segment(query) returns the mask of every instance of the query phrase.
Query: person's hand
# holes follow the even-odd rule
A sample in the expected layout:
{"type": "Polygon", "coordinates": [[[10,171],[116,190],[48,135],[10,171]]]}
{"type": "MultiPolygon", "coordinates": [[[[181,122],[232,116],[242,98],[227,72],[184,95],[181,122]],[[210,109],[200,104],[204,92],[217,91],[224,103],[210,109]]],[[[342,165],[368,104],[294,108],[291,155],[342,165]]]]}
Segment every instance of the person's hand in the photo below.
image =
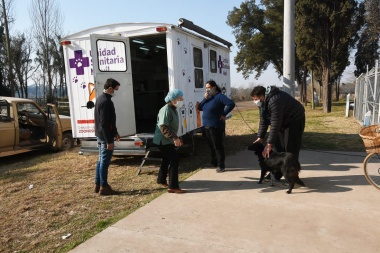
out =
{"type": "Polygon", "coordinates": [[[221,115],[220,119],[221,121],[225,121],[226,116],[222,115],[221,115]]]}
{"type": "Polygon", "coordinates": [[[209,96],[208,92],[205,92],[204,97],[206,99],[210,98],[209,97],[209,96]]]}
{"type": "Polygon", "coordinates": [[[120,137],[118,133],[116,136],[115,134],[114,140],[116,141],[120,141],[120,137]]]}
{"type": "Polygon", "coordinates": [[[107,143],[107,150],[113,150],[114,148],[114,143],[107,143]]]}
{"type": "Polygon", "coordinates": [[[179,138],[175,138],[177,139],[174,139],[174,144],[177,148],[178,147],[183,145],[183,141],[179,138]]]}
{"type": "Polygon", "coordinates": [[[262,141],[263,143],[262,138],[258,138],[252,143],[258,143],[256,142],[262,143],[262,141]]]}
{"type": "Polygon", "coordinates": [[[272,149],[272,144],[267,143],[265,147],[263,152],[262,153],[263,157],[265,158],[269,158],[270,153],[272,149]]]}

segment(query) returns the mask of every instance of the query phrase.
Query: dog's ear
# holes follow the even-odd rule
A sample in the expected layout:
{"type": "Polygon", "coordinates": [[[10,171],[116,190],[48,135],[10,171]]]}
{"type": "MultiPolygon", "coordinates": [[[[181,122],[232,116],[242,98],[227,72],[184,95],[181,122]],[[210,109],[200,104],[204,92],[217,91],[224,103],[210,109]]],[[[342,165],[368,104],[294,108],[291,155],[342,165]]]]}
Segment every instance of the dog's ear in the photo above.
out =
{"type": "Polygon", "coordinates": [[[254,143],[252,143],[252,144],[248,146],[248,150],[259,152],[262,152],[264,149],[264,145],[262,143],[258,142],[254,143]]]}

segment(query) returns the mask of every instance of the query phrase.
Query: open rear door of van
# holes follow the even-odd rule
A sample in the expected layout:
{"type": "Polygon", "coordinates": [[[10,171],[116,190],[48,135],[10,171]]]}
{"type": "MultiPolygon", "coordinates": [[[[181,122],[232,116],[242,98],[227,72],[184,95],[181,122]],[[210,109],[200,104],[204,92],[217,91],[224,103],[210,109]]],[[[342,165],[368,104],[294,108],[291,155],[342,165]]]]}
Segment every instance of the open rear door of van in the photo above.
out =
{"type": "Polygon", "coordinates": [[[112,78],[116,80],[121,84],[118,91],[114,91],[116,95],[111,99],[114,103],[116,112],[118,132],[120,136],[124,136],[131,135],[136,133],[136,128],[134,102],[132,77],[131,60],[130,47],[128,38],[117,36],[109,36],[105,35],[91,34],[91,46],[93,65],[93,73],[95,82],[96,94],[97,96],[101,95],[106,81],[108,78],[112,78]]]}

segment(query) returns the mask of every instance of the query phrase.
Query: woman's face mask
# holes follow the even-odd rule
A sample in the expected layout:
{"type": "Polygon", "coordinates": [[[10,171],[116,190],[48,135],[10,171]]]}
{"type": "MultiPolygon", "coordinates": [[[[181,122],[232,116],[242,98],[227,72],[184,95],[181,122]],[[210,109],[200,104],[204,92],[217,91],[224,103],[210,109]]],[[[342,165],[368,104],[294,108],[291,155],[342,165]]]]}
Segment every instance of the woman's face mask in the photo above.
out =
{"type": "Polygon", "coordinates": [[[206,89],[206,93],[207,92],[209,96],[211,96],[215,95],[216,91],[216,89],[217,88],[213,87],[209,89],[206,89]]]}
{"type": "Polygon", "coordinates": [[[179,101],[175,101],[177,102],[172,104],[177,108],[181,108],[183,105],[183,101],[182,100],[177,100],[179,101]]]}

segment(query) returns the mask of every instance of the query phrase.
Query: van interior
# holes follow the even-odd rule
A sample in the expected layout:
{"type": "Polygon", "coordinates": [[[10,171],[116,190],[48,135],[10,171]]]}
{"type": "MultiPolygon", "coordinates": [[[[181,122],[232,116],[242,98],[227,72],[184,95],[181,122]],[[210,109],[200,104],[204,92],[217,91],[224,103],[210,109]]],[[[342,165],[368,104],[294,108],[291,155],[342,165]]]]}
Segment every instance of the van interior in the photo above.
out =
{"type": "Polygon", "coordinates": [[[137,133],[152,133],[154,132],[157,119],[157,115],[161,107],[165,105],[164,99],[169,90],[168,71],[167,57],[166,36],[164,35],[156,35],[152,36],[146,36],[134,37],[130,39],[131,60],[132,68],[132,76],[135,108],[136,126],[137,133]]]}

